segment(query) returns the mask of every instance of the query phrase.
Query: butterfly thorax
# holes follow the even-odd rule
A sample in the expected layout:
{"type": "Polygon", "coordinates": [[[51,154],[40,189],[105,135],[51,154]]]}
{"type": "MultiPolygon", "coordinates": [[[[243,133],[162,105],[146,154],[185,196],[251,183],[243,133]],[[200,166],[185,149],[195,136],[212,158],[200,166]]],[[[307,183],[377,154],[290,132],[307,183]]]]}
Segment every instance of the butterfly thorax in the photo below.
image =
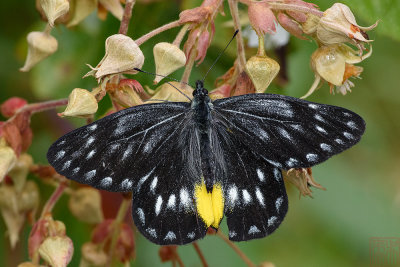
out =
{"type": "Polygon", "coordinates": [[[214,162],[212,162],[212,158],[211,154],[212,152],[210,140],[210,127],[212,103],[208,95],[208,91],[204,87],[203,81],[198,80],[196,83],[196,88],[193,93],[193,98],[191,106],[193,113],[193,118],[196,124],[196,126],[199,132],[200,144],[201,161],[201,165],[202,173],[206,187],[208,192],[211,192],[215,181],[215,176],[212,170],[214,162]]]}

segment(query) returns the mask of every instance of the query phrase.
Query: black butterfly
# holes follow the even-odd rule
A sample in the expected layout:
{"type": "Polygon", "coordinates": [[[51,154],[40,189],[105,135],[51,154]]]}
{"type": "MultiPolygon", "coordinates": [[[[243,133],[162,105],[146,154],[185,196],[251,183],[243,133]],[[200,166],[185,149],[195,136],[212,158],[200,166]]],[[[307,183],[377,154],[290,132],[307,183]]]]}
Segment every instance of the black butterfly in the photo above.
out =
{"type": "Polygon", "coordinates": [[[62,137],[50,147],[47,156],[50,163],[60,173],[68,178],[100,189],[117,192],[133,192],[132,212],[134,221],[140,232],[151,241],[158,244],[185,244],[204,237],[209,226],[217,229],[224,214],[226,214],[230,240],[243,241],[267,236],[279,227],[288,209],[288,201],[280,169],[305,168],[318,164],[356,144],[365,130],[365,123],[360,116],[344,108],[310,102],[287,96],[272,94],[249,94],[211,101],[202,81],[197,81],[191,103],[175,102],[140,105],[120,111],[69,133],[62,137]]]}

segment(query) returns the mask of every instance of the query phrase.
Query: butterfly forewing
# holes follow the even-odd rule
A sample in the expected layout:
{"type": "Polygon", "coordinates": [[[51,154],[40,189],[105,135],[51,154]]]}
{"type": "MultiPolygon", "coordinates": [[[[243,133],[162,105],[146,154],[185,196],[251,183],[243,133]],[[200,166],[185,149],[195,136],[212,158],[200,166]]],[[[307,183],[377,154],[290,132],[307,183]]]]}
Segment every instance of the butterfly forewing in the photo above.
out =
{"type": "Polygon", "coordinates": [[[214,121],[213,128],[220,143],[226,166],[228,166],[226,177],[222,182],[224,190],[225,204],[225,213],[229,230],[229,238],[234,241],[243,241],[267,236],[277,229],[283,220],[288,210],[288,203],[286,191],[280,170],[256,155],[239,139],[227,130],[223,122],[214,121]]]}
{"type": "Polygon", "coordinates": [[[276,167],[283,169],[310,167],[320,163],[352,146],[358,142],[365,129],[365,123],[360,116],[346,109],[334,106],[319,104],[286,96],[271,94],[251,94],[217,100],[213,102],[215,117],[225,122],[229,132],[238,137],[252,151],[276,167]]]}

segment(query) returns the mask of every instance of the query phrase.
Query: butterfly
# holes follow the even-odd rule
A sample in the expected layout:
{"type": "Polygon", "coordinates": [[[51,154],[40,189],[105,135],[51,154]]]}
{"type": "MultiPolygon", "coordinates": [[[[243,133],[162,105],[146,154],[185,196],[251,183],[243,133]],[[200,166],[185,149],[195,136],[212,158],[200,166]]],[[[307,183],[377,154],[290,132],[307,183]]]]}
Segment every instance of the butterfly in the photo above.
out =
{"type": "Polygon", "coordinates": [[[133,192],[132,215],[138,230],[150,241],[160,245],[185,244],[203,238],[210,226],[217,229],[224,215],[226,215],[230,241],[242,241],[265,237],[275,231],[283,221],[288,209],[288,201],[281,170],[312,167],[349,148],[359,141],[365,129],[365,122],[358,114],[340,107],[316,103],[277,94],[248,94],[211,101],[202,81],[197,81],[192,100],[188,102],[169,102],[140,105],[117,112],[64,135],[51,146],[47,155],[48,160],[58,173],[78,182],[100,189],[115,192],[133,192]]]}

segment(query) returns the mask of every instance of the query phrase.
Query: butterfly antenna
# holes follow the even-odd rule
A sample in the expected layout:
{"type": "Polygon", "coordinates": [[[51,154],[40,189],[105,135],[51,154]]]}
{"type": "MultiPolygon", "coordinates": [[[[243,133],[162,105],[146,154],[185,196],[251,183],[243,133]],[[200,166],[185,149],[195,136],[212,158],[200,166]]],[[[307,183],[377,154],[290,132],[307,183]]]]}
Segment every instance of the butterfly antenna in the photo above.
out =
{"type": "MultiPolygon", "coordinates": [[[[182,83],[183,83],[192,87],[194,87],[185,82],[182,82],[178,80],[177,79],[162,75],[146,71],[143,70],[138,68],[134,68],[134,70],[144,73],[156,76],[159,76],[172,80],[182,83]]],[[[169,82],[166,82],[173,87],[179,92],[191,101],[192,101],[192,99],[179,89],[175,86],[169,82]]]]}
{"type": "Polygon", "coordinates": [[[231,39],[223,50],[218,56],[209,69],[204,76],[202,80],[203,83],[205,79],[208,74],[217,62],[221,56],[226,50],[235,37],[239,31],[240,30],[236,30],[234,34],[231,39]]]}

